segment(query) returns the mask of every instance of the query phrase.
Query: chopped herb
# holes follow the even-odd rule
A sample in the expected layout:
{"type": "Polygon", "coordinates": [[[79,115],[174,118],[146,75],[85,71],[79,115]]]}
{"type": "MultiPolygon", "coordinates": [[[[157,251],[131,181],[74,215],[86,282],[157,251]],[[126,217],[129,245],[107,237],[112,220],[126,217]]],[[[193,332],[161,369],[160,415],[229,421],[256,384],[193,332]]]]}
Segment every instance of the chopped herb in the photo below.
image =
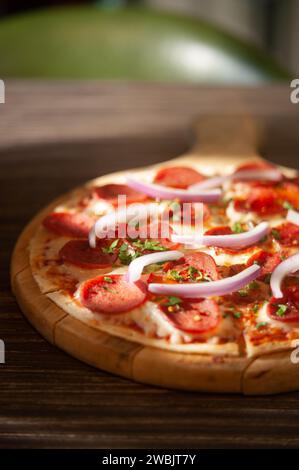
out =
{"type": "Polygon", "coordinates": [[[238,292],[238,294],[242,297],[244,297],[248,295],[248,293],[246,289],[240,289],[238,292]]]}
{"type": "Polygon", "coordinates": [[[284,201],[283,204],[283,208],[285,209],[289,209],[287,210],[292,209],[293,209],[293,205],[289,202],[288,201],[284,201]]]}
{"type": "Polygon", "coordinates": [[[203,275],[201,271],[200,271],[196,268],[193,266],[189,266],[188,269],[188,273],[189,277],[192,281],[196,281],[207,280],[206,278],[207,277],[203,275]]]}
{"type": "Polygon", "coordinates": [[[158,271],[161,269],[161,264],[159,263],[154,263],[152,264],[147,266],[145,269],[147,273],[150,273],[158,271]]]}
{"type": "Polygon", "coordinates": [[[259,329],[264,327],[267,326],[268,323],[266,322],[259,322],[258,324],[257,322],[256,328],[259,329]]]}
{"type": "Polygon", "coordinates": [[[174,296],[169,296],[168,299],[167,303],[164,305],[168,306],[172,306],[179,305],[181,302],[182,304],[182,299],[179,298],[174,296]]]}
{"type": "Polygon", "coordinates": [[[167,277],[171,279],[176,281],[180,281],[184,280],[184,277],[180,275],[178,271],[174,269],[170,270],[169,270],[167,274],[167,277]]]}
{"type": "Polygon", "coordinates": [[[105,282],[109,283],[113,283],[113,282],[112,278],[108,276],[104,276],[104,278],[103,278],[105,282]]]}
{"type": "Polygon", "coordinates": [[[235,312],[234,311],[233,316],[238,319],[242,317],[242,313],[240,312],[235,312]]]}
{"type": "Polygon", "coordinates": [[[255,304],[252,309],[255,314],[258,312],[259,308],[259,304],[255,304]]]}
{"type": "Polygon", "coordinates": [[[259,289],[260,286],[259,285],[256,281],[253,281],[248,284],[248,288],[252,290],[259,289]]]}
{"type": "Polygon", "coordinates": [[[108,254],[112,254],[117,246],[119,241],[117,238],[116,240],[115,240],[111,243],[109,247],[102,247],[102,249],[103,253],[108,254]]]}
{"type": "Polygon", "coordinates": [[[273,237],[277,240],[281,239],[280,238],[280,234],[278,230],[274,229],[272,229],[271,233],[273,237]]]}
{"type": "Polygon", "coordinates": [[[121,263],[125,265],[129,265],[138,255],[137,253],[130,253],[129,250],[129,246],[125,243],[124,243],[120,246],[119,250],[119,254],[118,257],[121,263]]]}
{"type": "Polygon", "coordinates": [[[144,240],[138,240],[133,242],[134,249],[135,248],[139,249],[142,251],[165,251],[167,250],[159,241],[146,239],[144,240]]]}
{"type": "Polygon", "coordinates": [[[282,304],[278,304],[278,308],[276,312],[276,315],[280,317],[286,316],[285,315],[285,313],[288,307],[287,306],[287,305],[282,304]]]}
{"type": "Polygon", "coordinates": [[[240,223],[238,222],[237,222],[233,224],[232,227],[233,232],[238,233],[240,233],[244,232],[244,231],[240,223]]]}

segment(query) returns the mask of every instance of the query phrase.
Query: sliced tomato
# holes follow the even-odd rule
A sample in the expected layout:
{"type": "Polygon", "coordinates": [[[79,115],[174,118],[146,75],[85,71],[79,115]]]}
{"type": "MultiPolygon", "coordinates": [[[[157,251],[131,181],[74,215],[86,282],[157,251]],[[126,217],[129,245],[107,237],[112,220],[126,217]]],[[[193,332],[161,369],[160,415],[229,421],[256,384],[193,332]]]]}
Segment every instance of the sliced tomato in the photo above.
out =
{"type": "Polygon", "coordinates": [[[220,227],[215,227],[206,231],[205,234],[206,235],[214,235],[218,236],[223,235],[228,235],[233,234],[233,232],[229,226],[218,226],[220,227]]]}
{"type": "Polygon", "coordinates": [[[254,264],[258,264],[262,268],[261,273],[261,277],[262,277],[273,272],[273,271],[276,267],[282,261],[281,258],[281,254],[277,253],[272,254],[264,250],[260,250],[253,255],[248,259],[246,264],[248,268],[248,266],[250,266],[254,264]]]}
{"type": "Polygon", "coordinates": [[[63,261],[74,265],[84,269],[102,269],[110,267],[115,261],[117,257],[117,254],[106,254],[101,248],[98,243],[97,248],[91,248],[87,240],[71,240],[64,245],[61,249],[59,253],[60,256],[63,261]]]}
{"type": "Polygon", "coordinates": [[[158,184],[177,188],[184,189],[188,188],[189,186],[200,182],[206,178],[194,169],[189,167],[167,167],[159,170],[155,177],[154,182],[158,184]]]}
{"type": "Polygon", "coordinates": [[[122,184],[108,184],[93,188],[93,194],[96,198],[105,200],[111,204],[115,206],[118,204],[118,195],[125,195],[127,199],[126,198],[126,203],[129,204],[141,202],[147,199],[147,196],[133,189],[126,185],[122,184]]]}
{"type": "Polygon", "coordinates": [[[275,237],[278,242],[282,245],[287,246],[298,246],[299,244],[299,226],[296,225],[288,222],[285,223],[278,226],[273,229],[273,233],[275,229],[275,237]]]}
{"type": "Polygon", "coordinates": [[[205,281],[210,280],[217,280],[219,277],[217,266],[213,257],[203,252],[195,252],[193,253],[187,254],[182,258],[176,261],[165,263],[163,270],[166,274],[165,277],[172,279],[177,282],[198,282],[201,280],[205,281]]]}
{"type": "Polygon", "coordinates": [[[247,199],[236,199],[234,203],[234,210],[242,212],[248,212],[248,211],[257,213],[259,215],[268,215],[281,214],[285,212],[285,210],[278,200],[277,194],[273,188],[261,186],[260,185],[252,188],[247,199]]]}
{"type": "Polygon", "coordinates": [[[284,295],[282,299],[271,298],[268,307],[267,313],[269,317],[275,320],[287,323],[290,322],[299,322],[299,286],[293,285],[295,286],[289,286],[283,289],[283,293],[284,295]]]}
{"type": "Polygon", "coordinates": [[[220,314],[218,305],[213,299],[181,299],[181,303],[177,304],[174,306],[169,306],[169,302],[165,300],[159,303],[159,305],[163,313],[171,324],[177,328],[187,333],[196,334],[202,334],[214,329],[217,327],[220,321],[220,314]]]}
{"type": "Polygon", "coordinates": [[[91,218],[84,214],[73,213],[63,212],[52,212],[43,220],[43,224],[45,228],[59,235],[63,236],[81,238],[87,238],[90,230],[92,227],[94,222],[91,218]]]}
{"type": "Polygon", "coordinates": [[[113,314],[123,313],[131,310],[141,305],[146,300],[146,285],[141,281],[134,283],[128,283],[122,275],[103,275],[87,281],[82,286],[80,292],[80,298],[83,305],[92,311],[100,313],[113,314]]]}

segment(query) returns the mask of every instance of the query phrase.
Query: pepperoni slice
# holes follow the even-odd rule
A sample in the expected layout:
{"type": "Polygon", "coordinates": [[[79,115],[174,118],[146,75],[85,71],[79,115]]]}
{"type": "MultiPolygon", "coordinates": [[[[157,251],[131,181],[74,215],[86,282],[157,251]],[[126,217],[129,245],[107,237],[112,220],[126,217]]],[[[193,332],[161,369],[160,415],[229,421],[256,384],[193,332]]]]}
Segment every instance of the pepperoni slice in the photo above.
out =
{"type": "Polygon", "coordinates": [[[127,312],[141,305],[146,299],[146,285],[141,281],[134,283],[129,283],[120,275],[112,275],[110,276],[99,276],[93,279],[87,281],[82,285],[80,293],[80,298],[83,305],[94,312],[109,314],[115,314],[127,312]]]}
{"type": "Polygon", "coordinates": [[[267,162],[261,161],[251,161],[253,162],[249,162],[239,165],[235,171],[236,172],[240,171],[255,170],[267,169],[271,169],[275,168],[275,166],[267,162]]]}
{"type": "Polygon", "coordinates": [[[283,290],[284,295],[282,299],[271,298],[268,306],[267,313],[270,318],[286,323],[291,322],[299,322],[299,286],[294,285],[287,287],[283,290]]]}
{"type": "Polygon", "coordinates": [[[62,212],[52,212],[43,220],[43,224],[45,228],[59,235],[63,236],[81,238],[87,238],[90,230],[93,225],[93,220],[86,215],[82,214],[62,212]]]}
{"type": "Polygon", "coordinates": [[[277,227],[274,228],[272,232],[277,240],[281,245],[288,246],[298,246],[299,244],[299,226],[296,225],[288,222],[285,223],[277,227]]]}
{"type": "Polygon", "coordinates": [[[217,236],[234,234],[230,227],[226,226],[218,226],[220,227],[215,227],[206,231],[205,234],[206,235],[215,235],[217,236]]]}
{"type": "Polygon", "coordinates": [[[216,302],[211,299],[181,299],[181,302],[173,306],[168,304],[172,303],[168,299],[162,301],[159,305],[163,313],[171,324],[177,328],[185,332],[193,334],[200,334],[205,333],[217,327],[220,321],[220,317],[219,308],[216,302]]]}
{"type": "Polygon", "coordinates": [[[88,241],[82,240],[71,240],[64,245],[61,249],[59,253],[62,260],[69,263],[84,269],[102,269],[110,267],[117,258],[117,254],[113,255],[110,255],[103,252],[100,246],[97,246],[97,248],[90,248],[88,241]]]}
{"type": "Polygon", "coordinates": [[[93,193],[96,198],[105,200],[111,204],[116,206],[118,202],[118,195],[125,195],[127,199],[126,200],[127,204],[138,203],[136,202],[141,202],[147,199],[147,196],[123,184],[107,184],[102,186],[93,188],[93,193]]]}
{"type": "Polygon", "coordinates": [[[256,264],[260,265],[262,268],[260,277],[262,277],[273,272],[273,271],[279,263],[280,265],[281,259],[281,254],[277,253],[272,254],[263,250],[260,250],[250,257],[247,261],[246,265],[249,266],[256,264]]]}
{"type": "Polygon", "coordinates": [[[203,252],[195,252],[190,254],[186,254],[182,259],[173,262],[169,262],[164,265],[163,270],[166,274],[165,277],[176,282],[197,282],[211,280],[217,280],[219,277],[217,266],[213,257],[203,252]]]}
{"type": "Polygon", "coordinates": [[[261,186],[251,188],[250,193],[247,200],[239,199],[235,200],[234,204],[234,208],[236,211],[245,212],[249,211],[254,212],[260,215],[271,215],[283,213],[285,210],[282,205],[278,201],[277,194],[273,188],[261,186]]]}
{"type": "Polygon", "coordinates": [[[187,188],[191,185],[198,183],[206,178],[194,169],[189,167],[169,167],[167,168],[163,168],[157,172],[154,181],[156,183],[167,186],[183,189],[187,188]]]}

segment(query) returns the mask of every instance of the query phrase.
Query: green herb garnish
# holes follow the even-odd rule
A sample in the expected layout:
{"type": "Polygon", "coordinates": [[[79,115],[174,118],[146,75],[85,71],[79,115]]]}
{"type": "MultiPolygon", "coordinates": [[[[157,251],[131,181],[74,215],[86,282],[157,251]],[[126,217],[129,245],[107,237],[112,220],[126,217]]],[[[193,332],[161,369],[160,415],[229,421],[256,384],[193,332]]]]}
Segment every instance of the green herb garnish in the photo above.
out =
{"type": "Polygon", "coordinates": [[[267,326],[268,323],[266,322],[259,322],[258,324],[257,322],[256,328],[259,329],[264,327],[267,326]]]}
{"type": "Polygon", "coordinates": [[[172,306],[179,305],[181,302],[182,304],[182,299],[179,298],[174,296],[169,296],[168,299],[167,303],[164,305],[168,306],[172,306]]]}
{"type": "Polygon", "coordinates": [[[240,312],[234,312],[233,315],[236,319],[240,319],[242,317],[242,313],[240,312]]]}
{"type": "Polygon", "coordinates": [[[278,304],[278,308],[276,312],[276,315],[280,317],[281,317],[285,316],[285,312],[286,312],[288,307],[287,306],[287,305],[282,304],[278,304]]]}
{"type": "Polygon", "coordinates": [[[238,292],[238,294],[242,297],[244,297],[248,295],[248,293],[246,289],[240,289],[238,292]]]}
{"type": "Polygon", "coordinates": [[[102,247],[102,249],[103,253],[108,254],[112,254],[116,248],[118,244],[119,240],[117,239],[115,240],[111,243],[109,247],[102,247]]]}
{"type": "Polygon", "coordinates": [[[258,312],[259,308],[259,304],[255,304],[252,309],[255,314],[258,312]]]}
{"type": "Polygon", "coordinates": [[[250,282],[248,285],[248,289],[252,290],[259,289],[260,286],[259,286],[258,282],[254,281],[250,282]]]}
{"type": "Polygon", "coordinates": [[[237,222],[233,224],[232,227],[233,232],[238,233],[240,233],[244,232],[244,231],[240,223],[238,222],[237,222]]]}
{"type": "Polygon", "coordinates": [[[284,201],[283,204],[283,208],[285,209],[289,209],[287,210],[292,209],[293,209],[293,205],[289,202],[288,201],[284,201]]]}
{"type": "Polygon", "coordinates": [[[167,277],[171,279],[179,282],[180,281],[184,280],[184,277],[181,275],[180,275],[178,271],[174,269],[170,270],[169,270],[167,274],[167,277]]]}
{"type": "Polygon", "coordinates": [[[133,247],[142,251],[165,251],[167,250],[160,242],[155,240],[146,239],[144,240],[137,240],[133,242],[133,247]]]}
{"type": "Polygon", "coordinates": [[[112,278],[108,276],[104,276],[104,278],[103,278],[105,282],[109,283],[113,283],[113,282],[112,278]]]}
{"type": "Polygon", "coordinates": [[[280,240],[280,234],[278,230],[274,229],[272,229],[271,232],[272,236],[277,240],[280,240]]]}

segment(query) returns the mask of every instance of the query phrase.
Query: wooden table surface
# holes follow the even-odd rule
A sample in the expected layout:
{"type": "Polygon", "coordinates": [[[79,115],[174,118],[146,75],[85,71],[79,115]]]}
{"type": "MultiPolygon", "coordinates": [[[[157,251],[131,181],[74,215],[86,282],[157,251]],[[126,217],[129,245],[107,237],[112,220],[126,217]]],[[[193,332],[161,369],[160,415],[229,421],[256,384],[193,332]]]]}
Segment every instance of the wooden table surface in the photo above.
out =
{"type": "Polygon", "coordinates": [[[190,144],[190,122],[197,114],[246,113],[263,120],[266,130],[262,151],[272,160],[298,167],[299,137],[299,106],[290,104],[288,87],[269,87],[257,89],[217,88],[200,88],[195,86],[84,82],[36,82],[12,81],[6,83],[6,104],[0,104],[0,166],[1,244],[0,338],[6,342],[6,364],[0,364],[0,447],[78,447],[82,448],[145,447],[155,448],[188,447],[299,447],[299,392],[269,397],[250,397],[188,393],[164,390],[131,382],[94,369],[74,359],[47,343],[24,319],[11,293],[8,273],[12,248],[24,224],[43,206],[56,196],[96,175],[130,167],[160,161],[183,153],[190,144]]]}

